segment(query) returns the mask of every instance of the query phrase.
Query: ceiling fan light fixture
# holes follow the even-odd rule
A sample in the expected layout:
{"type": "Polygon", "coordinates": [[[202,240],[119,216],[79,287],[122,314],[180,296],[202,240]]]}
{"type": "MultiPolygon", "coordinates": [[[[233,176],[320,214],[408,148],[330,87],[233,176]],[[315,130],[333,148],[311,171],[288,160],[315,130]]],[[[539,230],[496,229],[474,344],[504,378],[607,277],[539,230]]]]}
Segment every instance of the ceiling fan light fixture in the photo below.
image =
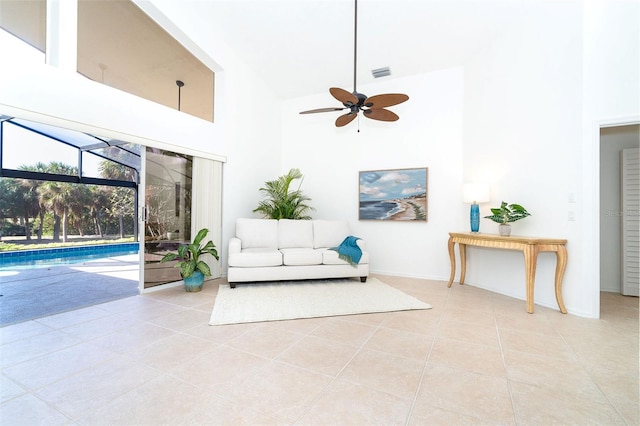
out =
{"type": "MultiPolygon", "coordinates": [[[[369,97],[357,91],[357,32],[358,0],[354,0],[354,52],[353,91],[349,92],[341,88],[331,87],[329,90],[330,94],[344,106],[342,107],[330,108],[322,108],[300,112],[300,114],[307,114],[347,110],[348,112],[338,117],[335,123],[336,127],[342,127],[354,120],[362,112],[365,117],[375,120],[384,121],[396,121],[400,118],[394,113],[384,108],[399,104],[409,99],[408,95],[395,93],[377,95],[369,97]]],[[[372,70],[373,74],[375,78],[391,75],[389,66],[372,70]]]]}
{"type": "Polygon", "coordinates": [[[378,78],[392,75],[390,69],[387,65],[387,67],[385,67],[374,69],[371,72],[374,78],[378,78]]]}

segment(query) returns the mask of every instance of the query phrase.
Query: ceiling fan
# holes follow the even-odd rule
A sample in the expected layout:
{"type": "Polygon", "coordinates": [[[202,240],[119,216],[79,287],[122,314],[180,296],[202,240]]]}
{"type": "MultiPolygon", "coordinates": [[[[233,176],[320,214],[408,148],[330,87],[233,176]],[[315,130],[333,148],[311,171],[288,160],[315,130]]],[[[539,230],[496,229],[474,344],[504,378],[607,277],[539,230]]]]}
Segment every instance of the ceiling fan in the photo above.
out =
{"type": "Polygon", "coordinates": [[[349,123],[358,116],[358,112],[362,111],[364,116],[371,119],[382,121],[395,121],[399,119],[399,116],[393,112],[384,108],[402,103],[410,98],[404,94],[382,94],[369,97],[356,91],[357,63],[357,0],[355,0],[354,27],[354,70],[353,74],[354,84],[354,89],[352,93],[340,88],[333,87],[329,89],[332,96],[337,100],[342,103],[343,107],[334,107],[314,109],[300,112],[300,114],[307,114],[349,110],[347,113],[338,117],[335,122],[336,127],[342,127],[349,123]]]}

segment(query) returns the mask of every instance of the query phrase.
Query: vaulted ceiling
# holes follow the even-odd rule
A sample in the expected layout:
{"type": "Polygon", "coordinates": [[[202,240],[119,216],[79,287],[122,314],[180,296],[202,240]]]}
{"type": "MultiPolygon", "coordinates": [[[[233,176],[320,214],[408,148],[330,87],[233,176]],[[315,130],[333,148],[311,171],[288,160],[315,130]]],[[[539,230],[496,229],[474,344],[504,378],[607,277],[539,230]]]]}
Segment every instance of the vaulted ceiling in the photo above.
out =
{"type": "MultiPolygon", "coordinates": [[[[284,99],[325,92],[331,85],[353,90],[354,18],[354,0],[210,0],[184,3],[184,12],[193,14],[194,21],[214,26],[216,35],[220,37],[284,99]]],[[[470,57],[477,54],[497,37],[506,35],[540,10],[541,1],[521,0],[358,0],[358,86],[373,82],[371,70],[388,66],[393,74],[384,80],[462,65],[470,57]]]]}

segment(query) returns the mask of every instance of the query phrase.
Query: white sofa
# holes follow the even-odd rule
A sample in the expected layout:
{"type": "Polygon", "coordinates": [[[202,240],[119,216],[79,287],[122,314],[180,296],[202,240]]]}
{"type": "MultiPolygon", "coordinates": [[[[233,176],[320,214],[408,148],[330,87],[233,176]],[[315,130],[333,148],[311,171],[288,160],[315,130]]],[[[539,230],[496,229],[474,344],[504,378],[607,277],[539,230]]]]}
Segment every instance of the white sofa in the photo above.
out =
{"type": "Polygon", "coordinates": [[[357,265],[353,265],[339,257],[338,252],[329,248],[338,247],[349,234],[349,228],[346,221],[330,220],[287,220],[241,218],[236,220],[236,236],[229,240],[227,279],[233,289],[237,283],[250,282],[334,278],[357,277],[364,283],[369,275],[369,256],[365,249],[365,241],[359,238],[356,243],[362,251],[362,257],[357,265]]]}

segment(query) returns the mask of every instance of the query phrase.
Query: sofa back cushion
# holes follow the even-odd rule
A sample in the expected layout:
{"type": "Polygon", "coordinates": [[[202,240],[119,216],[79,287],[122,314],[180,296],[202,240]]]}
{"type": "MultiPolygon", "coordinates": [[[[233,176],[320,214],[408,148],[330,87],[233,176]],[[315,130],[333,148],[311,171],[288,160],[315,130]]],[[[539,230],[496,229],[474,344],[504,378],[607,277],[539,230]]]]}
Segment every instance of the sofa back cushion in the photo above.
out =
{"type": "Polygon", "coordinates": [[[265,248],[278,249],[278,220],[272,219],[238,218],[236,221],[236,235],[241,241],[242,249],[249,248],[265,248]]]}
{"type": "Polygon", "coordinates": [[[313,248],[313,225],[311,220],[302,220],[280,219],[278,225],[278,248],[313,248]]]}
{"type": "Polygon", "coordinates": [[[339,246],[346,237],[349,236],[349,229],[347,221],[335,220],[314,220],[313,223],[314,248],[327,248],[339,246]]]}

